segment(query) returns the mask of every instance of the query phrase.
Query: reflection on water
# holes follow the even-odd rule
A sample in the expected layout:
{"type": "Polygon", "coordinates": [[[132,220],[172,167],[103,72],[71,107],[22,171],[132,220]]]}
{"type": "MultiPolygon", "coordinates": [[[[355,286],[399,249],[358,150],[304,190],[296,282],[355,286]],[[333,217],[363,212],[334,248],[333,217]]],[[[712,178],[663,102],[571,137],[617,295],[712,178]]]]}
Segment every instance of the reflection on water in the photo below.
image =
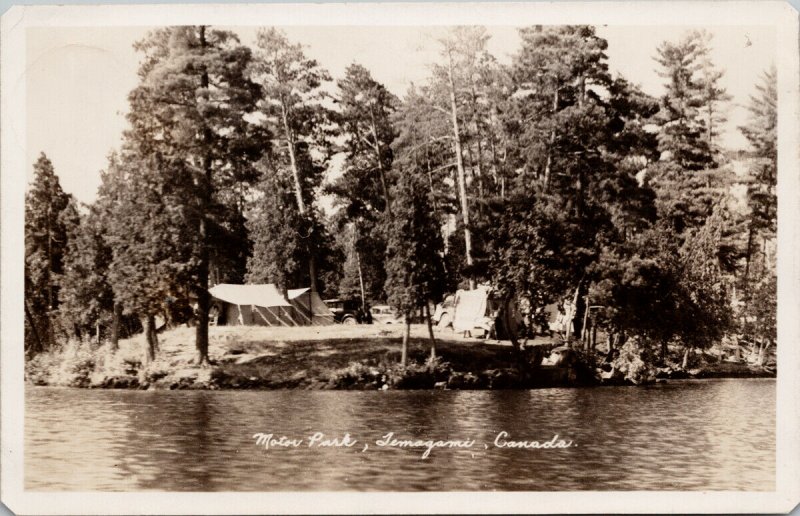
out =
{"type": "Polygon", "coordinates": [[[26,394],[25,488],[37,490],[284,491],[305,490],[775,490],[775,380],[722,380],[675,382],[640,388],[547,389],[527,391],[394,391],[378,392],[292,391],[171,391],[155,392],[28,388],[26,394]],[[254,432],[305,438],[317,431],[340,438],[347,432],[359,442],[353,448],[281,448],[266,450],[255,445],[254,432]],[[477,439],[472,449],[436,449],[426,461],[421,460],[422,450],[378,448],[373,442],[389,431],[402,438],[477,439]],[[513,439],[546,441],[556,434],[575,443],[568,449],[504,449],[491,446],[499,431],[507,431],[513,439]],[[371,447],[362,453],[364,442],[371,447]]]}

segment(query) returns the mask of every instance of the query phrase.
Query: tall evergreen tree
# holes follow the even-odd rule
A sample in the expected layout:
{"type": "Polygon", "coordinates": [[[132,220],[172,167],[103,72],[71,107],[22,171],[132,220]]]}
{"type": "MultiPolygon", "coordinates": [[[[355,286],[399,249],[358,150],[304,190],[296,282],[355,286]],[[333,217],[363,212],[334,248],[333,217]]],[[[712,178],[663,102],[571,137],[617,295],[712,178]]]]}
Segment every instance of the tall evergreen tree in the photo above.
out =
{"type": "Polygon", "coordinates": [[[56,311],[59,307],[59,287],[64,265],[64,257],[67,251],[71,220],[77,215],[72,205],[72,197],[62,190],[51,161],[42,152],[34,165],[34,179],[27,192],[25,206],[25,304],[26,322],[25,347],[28,354],[34,354],[50,348],[55,345],[56,329],[56,311]]]}
{"type": "MultiPolygon", "coordinates": [[[[706,87],[717,89],[714,72],[704,78],[701,74],[708,51],[702,33],[698,31],[690,31],[678,42],[663,42],[657,49],[656,61],[660,66],[659,75],[666,79],[666,92],[662,98],[662,109],[660,113],[661,129],[659,136],[659,150],[685,170],[696,170],[715,165],[708,137],[709,129],[704,119],[702,110],[711,106],[707,101],[711,97],[706,87]]],[[[713,94],[718,101],[721,91],[713,94]]]]}
{"type": "Polygon", "coordinates": [[[351,206],[356,209],[384,211],[391,214],[391,202],[390,189],[393,183],[390,176],[393,157],[391,145],[396,136],[391,117],[397,108],[399,100],[381,84],[374,80],[366,68],[358,64],[352,64],[346,69],[344,78],[338,81],[338,96],[336,100],[340,110],[339,119],[341,134],[345,142],[343,146],[346,156],[343,179],[341,186],[351,206]],[[370,190],[358,192],[355,188],[346,188],[362,181],[365,187],[371,186],[370,190]]]}
{"type": "Polygon", "coordinates": [[[703,114],[706,126],[706,137],[711,152],[717,152],[719,148],[720,129],[727,121],[727,116],[725,112],[725,105],[733,98],[720,83],[725,74],[724,70],[720,70],[715,68],[710,58],[706,57],[703,61],[701,67],[701,81],[703,96],[703,114]]]}
{"type": "Polygon", "coordinates": [[[108,279],[112,287],[115,302],[121,306],[124,314],[139,317],[145,332],[146,347],[143,354],[144,361],[153,361],[158,350],[155,322],[158,315],[166,319],[182,305],[187,305],[197,280],[196,259],[200,243],[186,237],[197,227],[197,215],[187,216],[194,197],[191,171],[180,162],[162,160],[157,156],[143,156],[130,146],[111,160],[101,188],[101,201],[110,212],[106,241],[112,251],[112,259],[109,266],[108,279]]]}
{"type": "MultiPolygon", "coordinates": [[[[404,316],[406,325],[402,346],[401,364],[406,365],[408,342],[412,313],[417,309],[424,308],[430,325],[429,303],[439,301],[443,292],[443,267],[442,263],[443,243],[435,220],[432,214],[430,198],[420,171],[406,168],[400,176],[396,185],[392,189],[393,203],[393,217],[386,219],[387,246],[386,255],[387,271],[386,288],[388,303],[404,316]]],[[[433,344],[433,334],[431,330],[430,336],[433,344]]]]}
{"type": "Polygon", "coordinates": [[[112,252],[106,241],[106,229],[97,207],[91,206],[88,213],[80,218],[80,223],[76,225],[69,239],[67,252],[64,258],[64,273],[60,283],[59,298],[60,306],[59,311],[77,336],[87,335],[96,332],[96,337],[100,338],[101,326],[106,334],[113,318],[114,298],[111,286],[107,279],[112,258],[112,252]]]}
{"type": "MultiPolygon", "coordinates": [[[[330,125],[330,113],[323,103],[326,97],[323,89],[324,83],[331,80],[327,72],[318,65],[316,61],[305,56],[301,45],[291,43],[282,32],[273,28],[266,30],[260,30],[257,35],[257,51],[250,66],[254,79],[263,86],[263,99],[258,103],[269,131],[277,139],[273,143],[271,156],[273,173],[280,174],[287,170],[292,176],[291,188],[294,192],[298,216],[294,234],[309,233],[309,226],[317,226],[310,229],[319,233],[323,230],[314,212],[314,202],[330,146],[326,136],[330,125]]],[[[317,291],[317,253],[307,246],[314,241],[308,236],[293,239],[292,247],[307,247],[302,251],[308,264],[308,276],[312,291],[317,291]]],[[[268,232],[274,227],[268,219],[256,224],[261,232],[268,232]]],[[[264,261],[259,257],[253,257],[257,261],[264,261]]],[[[258,252],[263,248],[259,246],[254,251],[258,252]]],[[[274,180],[271,186],[278,186],[274,180]]]]}
{"type": "Polygon", "coordinates": [[[170,210],[181,211],[196,225],[182,236],[193,238],[193,255],[186,263],[193,271],[192,291],[197,301],[197,328],[196,343],[198,364],[208,363],[209,278],[214,257],[230,250],[230,211],[243,208],[243,186],[253,182],[257,176],[253,163],[261,157],[267,139],[263,129],[251,120],[262,89],[248,77],[247,68],[251,60],[251,51],[240,44],[233,33],[202,26],[188,27],[171,27],[154,31],[136,47],[145,54],[139,71],[140,84],[130,95],[131,110],[128,116],[131,126],[127,136],[134,143],[138,153],[155,162],[157,168],[167,173],[183,174],[189,172],[186,183],[192,186],[192,194],[179,200],[185,204],[170,206],[170,210]]]}
{"type": "MultiPolygon", "coordinates": [[[[254,250],[248,261],[246,280],[251,283],[276,283],[282,290],[310,285],[312,272],[320,275],[315,281],[315,291],[323,292],[332,286],[323,280],[335,266],[331,263],[334,244],[324,224],[324,215],[316,205],[309,204],[303,214],[299,210],[291,184],[292,178],[280,164],[268,158],[262,164],[265,168],[262,179],[253,189],[253,198],[249,203],[247,226],[254,250]],[[307,266],[313,261],[314,267],[307,266]]],[[[307,156],[303,151],[298,156],[307,156]]]]}
{"type": "Polygon", "coordinates": [[[745,265],[742,282],[745,321],[752,321],[743,328],[745,335],[758,342],[760,347],[759,360],[763,360],[763,348],[774,342],[776,333],[775,321],[777,306],[775,241],[777,228],[777,100],[777,71],[774,65],[763,73],[760,84],[756,85],[757,94],[751,96],[749,107],[750,115],[747,125],[739,128],[752,146],[755,156],[751,165],[752,180],[747,190],[747,202],[749,210],[745,256],[745,265]]]}
{"type": "Polygon", "coordinates": [[[328,188],[336,197],[345,217],[355,223],[357,238],[355,248],[362,266],[370,268],[368,276],[375,278],[369,295],[374,299],[383,298],[383,286],[386,273],[382,263],[387,239],[381,230],[380,223],[384,216],[391,214],[392,203],[390,191],[395,181],[392,166],[394,155],[391,146],[397,134],[391,120],[399,104],[398,99],[381,84],[375,81],[367,69],[357,64],[352,64],[346,70],[344,78],[337,82],[338,92],[336,102],[339,108],[338,121],[345,159],[342,168],[342,174],[328,188]]]}
{"type": "Polygon", "coordinates": [[[567,294],[578,302],[575,330],[579,334],[589,285],[594,279],[587,271],[608,246],[617,245],[650,225],[655,218],[652,190],[637,180],[637,174],[654,155],[654,141],[643,128],[658,109],[655,102],[622,79],[611,80],[604,50],[608,44],[597,36],[593,27],[564,26],[549,28],[535,27],[521,30],[523,45],[512,65],[514,88],[504,119],[512,153],[510,163],[516,173],[503,200],[495,208],[499,222],[492,227],[491,276],[508,296],[522,295],[535,302],[552,302],[567,294]]]}

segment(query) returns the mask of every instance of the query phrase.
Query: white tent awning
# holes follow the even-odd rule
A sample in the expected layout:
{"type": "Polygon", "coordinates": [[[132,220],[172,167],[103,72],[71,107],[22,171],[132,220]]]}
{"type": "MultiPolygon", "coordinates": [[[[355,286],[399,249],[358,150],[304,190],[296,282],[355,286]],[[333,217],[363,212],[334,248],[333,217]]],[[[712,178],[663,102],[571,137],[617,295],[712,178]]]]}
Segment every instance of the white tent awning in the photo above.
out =
{"type": "Polygon", "coordinates": [[[287,296],[289,300],[295,299],[300,296],[309,291],[310,291],[310,288],[301,288],[297,289],[289,289],[287,292],[287,296]]]}
{"type": "Polygon", "coordinates": [[[263,307],[287,307],[291,305],[274,284],[243,285],[233,284],[219,284],[208,290],[213,297],[234,305],[253,305],[263,307]]]}

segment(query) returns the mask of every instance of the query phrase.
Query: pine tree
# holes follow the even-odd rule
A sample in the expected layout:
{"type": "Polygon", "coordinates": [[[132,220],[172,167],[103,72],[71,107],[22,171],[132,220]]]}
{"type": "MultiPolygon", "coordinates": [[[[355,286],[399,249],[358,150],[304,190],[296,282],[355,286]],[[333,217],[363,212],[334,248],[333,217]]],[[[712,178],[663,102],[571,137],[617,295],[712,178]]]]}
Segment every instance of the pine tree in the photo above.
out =
{"type": "Polygon", "coordinates": [[[192,290],[197,302],[197,328],[196,343],[198,364],[208,363],[209,278],[215,256],[224,254],[232,246],[230,221],[242,218],[230,216],[231,210],[243,210],[244,187],[258,178],[253,162],[260,158],[269,139],[262,128],[251,121],[262,89],[248,77],[247,68],[251,60],[251,51],[240,44],[234,33],[198,26],[194,27],[171,27],[154,31],[136,47],[145,54],[139,71],[140,84],[130,95],[131,110],[128,117],[132,127],[127,136],[135,145],[136,151],[163,172],[181,175],[192,188],[191,194],[175,199],[185,204],[169,206],[169,210],[181,211],[195,225],[181,236],[191,241],[194,254],[185,262],[193,272],[192,290]]]}
{"type": "Polygon", "coordinates": [[[748,140],[758,157],[770,160],[775,164],[777,160],[777,70],[774,64],[763,72],[761,79],[761,84],[756,85],[757,95],[751,95],[749,107],[750,117],[748,124],[739,128],[748,140]]]}
{"type": "Polygon", "coordinates": [[[34,165],[34,179],[27,192],[25,208],[25,302],[26,322],[25,347],[28,354],[35,354],[50,348],[56,344],[56,311],[59,307],[59,286],[64,264],[64,257],[67,251],[70,221],[75,215],[72,197],[64,192],[61,187],[51,161],[42,153],[34,165]]]}
{"type": "Polygon", "coordinates": [[[749,106],[750,116],[747,126],[739,127],[753,148],[755,158],[752,162],[752,180],[748,188],[748,207],[750,211],[747,224],[747,241],[745,255],[745,266],[742,279],[745,305],[743,310],[746,322],[742,332],[759,345],[759,360],[763,361],[764,349],[775,342],[776,334],[775,324],[777,292],[775,243],[777,227],[777,77],[777,71],[774,65],[763,73],[760,84],[756,85],[757,94],[751,97],[749,106]]]}
{"type": "Polygon", "coordinates": [[[194,196],[191,171],[179,162],[162,160],[155,156],[142,156],[135,147],[127,147],[117,156],[112,157],[101,190],[100,201],[109,212],[106,241],[113,253],[107,276],[113,290],[114,299],[125,315],[139,317],[145,331],[146,345],[143,355],[145,361],[153,361],[158,350],[155,322],[157,315],[169,319],[170,313],[181,310],[175,304],[187,307],[192,287],[197,281],[196,259],[198,242],[186,238],[197,226],[196,216],[186,216],[194,196]]]}
{"type": "Polygon", "coordinates": [[[599,259],[606,248],[621,244],[650,225],[655,220],[654,197],[651,189],[636,176],[655,155],[653,138],[643,129],[658,110],[655,102],[622,79],[612,80],[608,73],[605,40],[597,36],[592,26],[565,26],[548,28],[536,27],[521,30],[523,44],[512,65],[513,89],[503,117],[510,144],[509,167],[516,171],[504,196],[493,210],[497,217],[491,230],[490,270],[493,280],[507,297],[525,296],[535,305],[553,302],[566,295],[578,301],[575,333],[580,335],[589,286],[598,276],[590,273],[590,266],[599,259]]]}
{"type": "Polygon", "coordinates": [[[505,67],[501,66],[488,51],[488,35],[484,27],[453,27],[440,41],[440,60],[433,66],[430,78],[420,87],[411,85],[394,119],[399,135],[393,147],[398,161],[425,170],[428,186],[434,197],[434,210],[442,222],[448,265],[447,269],[454,289],[463,279],[467,285],[485,277],[486,261],[482,234],[491,223],[487,217],[487,204],[492,197],[504,195],[508,174],[507,166],[508,145],[501,127],[501,117],[511,80],[505,67]]]}
{"type": "Polygon", "coordinates": [[[70,236],[67,252],[64,258],[64,273],[60,283],[59,298],[60,306],[59,311],[77,336],[95,334],[99,341],[102,328],[109,327],[113,317],[114,299],[112,288],[107,279],[108,270],[113,254],[106,241],[106,229],[96,207],[91,205],[88,214],[82,216],[70,236]]]}
{"type": "Polygon", "coordinates": [[[370,301],[385,299],[384,286],[386,279],[386,273],[384,264],[386,243],[383,228],[380,223],[380,219],[374,220],[363,218],[348,219],[345,210],[340,210],[331,218],[331,224],[336,229],[332,233],[337,236],[338,246],[342,254],[344,264],[337,284],[339,295],[346,298],[358,298],[362,300],[365,308],[370,301]]]}
{"type": "Polygon", "coordinates": [[[402,104],[392,120],[398,131],[398,136],[393,145],[393,151],[396,157],[395,162],[399,167],[424,171],[426,186],[431,196],[433,216],[438,221],[443,240],[458,240],[457,245],[445,245],[445,252],[448,290],[455,290],[467,275],[462,272],[466,270],[465,250],[463,244],[463,226],[457,228],[458,214],[461,210],[457,187],[458,183],[454,150],[451,121],[442,107],[441,96],[433,94],[439,88],[434,84],[418,88],[412,85],[407,92],[402,104]]]}
{"type": "MultiPolygon", "coordinates": [[[[386,219],[386,233],[387,237],[386,260],[387,278],[385,287],[389,304],[404,316],[406,325],[402,347],[401,363],[406,366],[411,316],[414,310],[428,306],[430,302],[435,302],[441,299],[443,287],[443,268],[442,261],[443,245],[436,221],[432,215],[431,202],[420,171],[406,168],[400,176],[396,185],[392,188],[393,206],[393,217],[386,219]]],[[[434,346],[433,335],[431,331],[431,341],[434,346]]]]}
{"type": "Polygon", "coordinates": [[[453,191],[454,184],[449,184],[453,179],[454,161],[451,123],[436,101],[435,87],[430,85],[419,87],[412,85],[408,90],[392,121],[397,130],[398,134],[392,146],[395,162],[402,167],[412,167],[424,170],[428,189],[431,194],[434,212],[444,224],[449,216],[458,212],[457,193],[453,191]]]}
{"type": "MultiPolygon", "coordinates": [[[[250,283],[276,283],[282,290],[310,284],[312,270],[325,275],[333,268],[331,261],[333,243],[323,223],[323,215],[314,205],[309,205],[306,212],[300,213],[291,184],[291,176],[283,169],[273,161],[266,161],[262,180],[253,190],[254,198],[249,204],[250,208],[247,226],[253,245],[253,254],[248,260],[246,280],[250,283]],[[307,266],[313,260],[315,264],[313,269],[307,266]]],[[[318,277],[315,288],[322,293],[327,285],[318,277]]]]}
{"type": "MultiPolygon", "coordinates": [[[[698,170],[715,165],[708,137],[711,133],[704,120],[702,110],[712,108],[706,101],[712,97],[707,88],[717,91],[716,82],[713,71],[704,78],[700,75],[703,68],[710,69],[704,62],[708,52],[703,35],[700,31],[690,31],[679,41],[675,43],[665,41],[657,49],[656,61],[660,66],[659,75],[667,79],[666,92],[662,99],[662,109],[660,113],[661,129],[659,136],[659,150],[672,161],[687,170],[698,170]]],[[[717,101],[724,92],[714,92],[713,96],[717,101]]]]}
{"type": "Polygon", "coordinates": [[[704,115],[706,130],[706,137],[709,147],[712,152],[716,152],[719,147],[718,139],[720,134],[720,129],[727,121],[727,116],[724,107],[733,97],[729,94],[725,88],[720,85],[720,81],[726,72],[715,69],[710,59],[703,60],[701,82],[703,91],[704,115]]]}
{"type": "MultiPolygon", "coordinates": [[[[282,32],[273,28],[266,30],[260,30],[257,35],[257,51],[250,66],[254,79],[262,85],[264,97],[258,105],[265,118],[269,132],[276,137],[271,156],[273,173],[280,174],[287,168],[291,174],[298,218],[295,230],[299,232],[309,232],[300,226],[318,225],[318,219],[314,215],[314,202],[330,146],[327,136],[331,115],[323,103],[326,97],[322,88],[326,82],[331,80],[327,72],[318,65],[316,61],[305,56],[301,45],[291,43],[282,32]]],[[[312,291],[317,291],[317,257],[315,252],[305,248],[304,253],[308,262],[310,286],[312,291]]],[[[264,220],[260,231],[269,231],[269,221],[264,220]]],[[[295,242],[300,245],[312,243],[308,237],[295,242]]],[[[322,231],[322,227],[315,227],[316,232],[322,231]]]]}
{"type": "Polygon", "coordinates": [[[756,86],[759,96],[752,96],[748,108],[751,114],[748,125],[740,128],[753,148],[757,159],[753,170],[754,180],[748,191],[748,203],[751,210],[755,229],[775,235],[777,220],[777,198],[776,193],[777,173],[777,72],[774,66],[763,74],[762,84],[756,86]]]}
{"type": "Polygon", "coordinates": [[[335,195],[345,217],[355,225],[358,238],[354,244],[362,266],[371,269],[365,274],[375,280],[371,282],[371,297],[375,299],[383,298],[383,286],[386,273],[383,264],[383,258],[386,242],[380,223],[385,215],[391,216],[392,204],[390,190],[395,181],[392,166],[394,158],[392,146],[397,133],[391,121],[400,101],[381,84],[374,80],[368,70],[361,65],[353,64],[346,69],[344,78],[338,81],[338,94],[336,100],[339,109],[337,120],[345,158],[342,168],[342,174],[328,188],[329,192],[335,195]]]}
{"type": "MultiPolygon", "coordinates": [[[[469,40],[469,36],[463,33],[465,29],[454,33],[451,38],[442,40],[442,55],[447,63],[438,71],[448,100],[446,112],[448,112],[451,124],[451,133],[455,157],[456,169],[456,183],[458,187],[458,198],[460,202],[461,219],[464,237],[465,260],[469,278],[469,288],[474,290],[475,282],[471,269],[474,263],[473,257],[472,230],[470,219],[470,213],[469,198],[467,192],[466,173],[464,161],[464,142],[458,113],[459,93],[459,85],[457,81],[458,57],[461,41],[469,40]]],[[[482,35],[477,35],[476,47],[480,45],[486,41],[482,35]]],[[[467,59],[475,56],[468,53],[467,59]]]]}
{"type": "Polygon", "coordinates": [[[344,78],[338,81],[339,94],[336,101],[340,109],[339,120],[341,135],[345,141],[343,146],[346,153],[344,177],[351,180],[342,182],[342,186],[360,182],[373,187],[368,191],[359,193],[353,190],[347,190],[351,197],[350,204],[362,203],[366,205],[361,208],[391,213],[391,203],[390,190],[393,181],[390,175],[393,157],[391,145],[396,135],[391,122],[392,115],[397,109],[398,99],[381,84],[374,80],[367,69],[357,64],[352,64],[346,69],[344,78]]]}

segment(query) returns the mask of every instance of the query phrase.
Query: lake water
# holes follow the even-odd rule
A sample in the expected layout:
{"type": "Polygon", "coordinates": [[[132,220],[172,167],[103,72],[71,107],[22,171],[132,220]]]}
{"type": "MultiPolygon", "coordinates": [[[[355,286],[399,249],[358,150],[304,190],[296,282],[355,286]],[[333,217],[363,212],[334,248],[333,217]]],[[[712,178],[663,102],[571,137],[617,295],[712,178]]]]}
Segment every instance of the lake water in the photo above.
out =
{"type": "Polygon", "coordinates": [[[775,490],[775,380],[730,380],[668,382],[648,387],[617,387],[504,391],[116,391],[27,387],[26,394],[25,486],[34,490],[170,491],[437,490],[775,490]],[[475,440],[471,448],[437,448],[424,460],[422,448],[381,447],[375,443],[390,431],[399,439],[475,440]],[[549,441],[556,435],[572,446],[558,449],[513,449],[494,447],[498,433],[507,431],[507,440],[549,441]],[[348,433],[357,443],[351,447],[308,448],[308,437],[316,431],[336,438],[348,433]],[[257,446],[253,435],[259,432],[305,440],[295,448],[257,446]]]}

